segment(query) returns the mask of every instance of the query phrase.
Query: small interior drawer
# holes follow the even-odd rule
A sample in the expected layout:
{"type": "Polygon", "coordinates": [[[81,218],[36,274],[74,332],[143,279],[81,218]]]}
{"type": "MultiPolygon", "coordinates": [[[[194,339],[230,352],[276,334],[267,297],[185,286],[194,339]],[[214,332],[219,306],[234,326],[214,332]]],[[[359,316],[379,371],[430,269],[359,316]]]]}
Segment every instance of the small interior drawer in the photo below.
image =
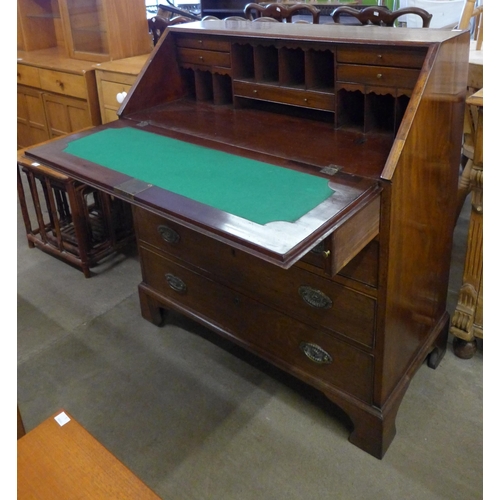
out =
{"type": "Polygon", "coordinates": [[[372,48],[364,47],[359,49],[353,48],[339,48],[337,51],[337,61],[341,63],[366,64],[370,65],[395,66],[405,68],[421,68],[423,64],[426,54],[426,50],[418,51],[414,51],[391,49],[386,47],[372,48]]]}
{"type": "Polygon", "coordinates": [[[234,81],[234,94],[238,96],[265,100],[304,107],[329,111],[335,111],[335,95],[330,93],[288,88],[281,86],[266,85],[239,81],[234,81]]]}
{"type": "Polygon", "coordinates": [[[17,83],[20,84],[33,87],[40,88],[40,80],[39,69],[34,67],[21,64],[17,64],[17,83]]]}
{"type": "Polygon", "coordinates": [[[410,88],[414,86],[421,71],[412,69],[381,66],[369,66],[350,64],[339,64],[337,67],[337,80],[343,82],[360,83],[370,85],[410,88]]]}
{"type": "Polygon", "coordinates": [[[86,84],[83,75],[79,75],[49,70],[41,69],[40,74],[41,88],[45,90],[83,99],[87,98],[86,84]]]}
{"type": "Polygon", "coordinates": [[[228,68],[231,66],[231,61],[229,53],[198,49],[184,48],[178,48],[178,55],[180,63],[195,64],[205,66],[220,66],[228,68]]]}
{"type": "Polygon", "coordinates": [[[200,49],[217,51],[228,52],[229,54],[230,48],[230,42],[227,41],[208,38],[193,37],[182,37],[180,36],[176,38],[176,43],[177,47],[182,47],[200,49]]]}

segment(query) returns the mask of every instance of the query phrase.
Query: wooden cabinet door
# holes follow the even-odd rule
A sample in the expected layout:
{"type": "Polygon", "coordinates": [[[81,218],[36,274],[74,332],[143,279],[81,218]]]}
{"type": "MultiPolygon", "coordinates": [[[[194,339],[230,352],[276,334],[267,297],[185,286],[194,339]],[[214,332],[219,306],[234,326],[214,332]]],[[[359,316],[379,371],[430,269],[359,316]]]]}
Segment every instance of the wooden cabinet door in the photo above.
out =
{"type": "Polygon", "coordinates": [[[60,136],[83,129],[92,125],[88,104],[83,100],[46,93],[43,95],[49,135],[52,138],[60,136]]]}
{"type": "Polygon", "coordinates": [[[18,148],[22,148],[45,141],[49,139],[49,134],[45,112],[43,97],[43,92],[35,89],[18,85],[17,90],[17,142],[18,148]]]}

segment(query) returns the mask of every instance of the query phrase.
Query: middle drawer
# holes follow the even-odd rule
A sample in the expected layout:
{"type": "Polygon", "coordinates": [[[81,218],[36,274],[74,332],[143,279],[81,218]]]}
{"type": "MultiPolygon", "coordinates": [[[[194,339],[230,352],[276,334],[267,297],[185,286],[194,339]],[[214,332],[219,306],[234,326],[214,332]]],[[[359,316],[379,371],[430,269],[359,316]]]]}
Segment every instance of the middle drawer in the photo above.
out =
{"type": "Polygon", "coordinates": [[[209,237],[183,227],[141,209],[134,208],[134,217],[137,237],[142,241],[177,259],[184,261],[199,269],[204,274],[234,289],[239,290],[308,324],[325,329],[347,337],[368,347],[372,347],[375,327],[376,300],[316,274],[295,266],[285,270],[209,237]]]}

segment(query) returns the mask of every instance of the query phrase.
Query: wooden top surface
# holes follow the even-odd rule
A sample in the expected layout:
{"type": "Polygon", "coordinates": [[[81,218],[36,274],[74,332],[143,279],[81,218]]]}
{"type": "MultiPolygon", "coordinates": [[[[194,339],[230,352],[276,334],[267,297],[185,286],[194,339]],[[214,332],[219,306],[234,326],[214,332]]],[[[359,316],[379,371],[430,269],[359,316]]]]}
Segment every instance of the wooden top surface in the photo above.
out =
{"type": "Polygon", "coordinates": [[[268,37],[276,39],[283,38],[299,38],[303,41],[323,41],[339,43],[353,43],[357,42],[376,45],[382,43],[403,45],[408,43],[427,46],[431,44],[443,42],[458,35],[463,32],[456,30],[401,28],[370,26],[353,26],[349,25],[285,23],[263,22],[255,23],[246,21],[214,20],[209,20],[176,25],[168,29],[176,32],[199,33],[204,31],[211,32],[222,31],[224,35],[247,37],[268,37]]]}
{"type": "Polygon", "coordinates": [[[106,62],[95,64],[94,67],[97,70],[102,70],[116,73],[134,75],[138,75],[142,69],[144,65],[150,56],[150,54],[144,54],[142,55],[106,62]]]}
{"type": "Polygon", "coordinates": [[[62,412],[56,414],[43,422],[18,440],[18,499],[46,499],[50,500],[59,499],[71,500],[75,499],[110,500],[114,499],[127,500],[156,500],[160,498],[96,440],[79,424],[69,415],[70,421],[62,426],[53,418],[62,412]]]}
{"type": "Polygon", "coordinates": [[[94,62],[69,58],[66,53],[62,48],[55,47],[53,48],[30,51],[17,51],[17,62],[20,63],[47,69],[63,71],[65,72],[82,74],[93,69],[94,62]]]}

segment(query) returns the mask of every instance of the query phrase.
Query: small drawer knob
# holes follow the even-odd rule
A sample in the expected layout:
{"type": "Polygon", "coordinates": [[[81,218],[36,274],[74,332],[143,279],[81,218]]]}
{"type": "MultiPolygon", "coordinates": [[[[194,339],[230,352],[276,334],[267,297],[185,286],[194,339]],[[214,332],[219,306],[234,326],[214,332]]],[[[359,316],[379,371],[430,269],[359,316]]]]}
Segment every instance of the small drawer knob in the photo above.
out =
{"type": "Polygon", "coordinates": [[[123,103],[124,100],[127,95],[128,94],[124,91],[120,93],[119,92],[116,96],[116,99],[119,104],[123,103]]]}
{"type": "Polygon", "coordinates": [[[380,73],[379,73],[375,76],[377,76],[377,79],[381,79],[382,78],[382,74],[380,73]]]}

